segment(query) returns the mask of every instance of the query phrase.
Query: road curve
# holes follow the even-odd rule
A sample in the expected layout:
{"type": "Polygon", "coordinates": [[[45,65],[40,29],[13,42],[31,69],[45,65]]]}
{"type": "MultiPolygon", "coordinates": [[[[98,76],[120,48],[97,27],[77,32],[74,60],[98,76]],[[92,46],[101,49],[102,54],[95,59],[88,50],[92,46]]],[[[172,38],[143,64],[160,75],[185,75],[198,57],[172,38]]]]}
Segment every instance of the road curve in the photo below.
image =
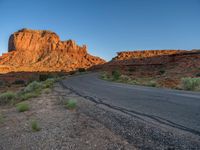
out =
{"type": "Polygon", "coordinates": [[[127,113],[138,116],[155,121],[159,123],[167,125],[184,130],[188,131],[192,133],[200,136],[200,93],[194,92],[183,91],[164,89],[154,88],[150,87],[138,86],[124,84],[111,82],[102,80],[98,77],[100,75],[94,73],[71,77],[65,80],[61,81],[64,86],[71,89],[82,96],[83,96],[95,99],[102,103],[127,113]]]}

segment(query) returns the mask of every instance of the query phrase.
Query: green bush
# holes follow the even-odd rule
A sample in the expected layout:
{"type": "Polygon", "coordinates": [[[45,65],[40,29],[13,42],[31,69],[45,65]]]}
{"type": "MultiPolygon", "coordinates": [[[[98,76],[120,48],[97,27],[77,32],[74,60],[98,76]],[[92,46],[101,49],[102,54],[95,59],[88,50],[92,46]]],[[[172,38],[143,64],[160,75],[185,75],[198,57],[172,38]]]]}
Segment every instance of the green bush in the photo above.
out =
{"type": "Polygon", "coordinates": [[[53,79],[48,79],[42,82],[40,82],[34,81],[27,85],[24,89],[19,92],[15,93],[11,92],[7,92],[0,94],[0,105],[5,105],[10,103],[13,104],[17,102],[14,100],[22,100],[20,101],[26,100],[30,98],[33,98],[39,96],[41,93],[42,89],[48,89],[52,87],[53,85],[57,80],[52,78],[53,79]]]}
{"type": "Polygon", "coordinates": [[[156,85],[158,84],[154,81],[151,81],[147,83],[147,86],[154,87],[158,86],[156,85]]]}
{"type": "Polygon", "coordinates": [[[31,121],[31,127],[34,132],[39,131],[42,129],[40,128],[37,121],[36,120],[32,120],[34,121],[31,121]]]}
{"type": "Polygon", "coordinates": [[[121,81],[124,82],[130,81],[131,79],[129,76],[125,75],[121,75],[120,78],[121,81]]]}
{"type": "Polygon", "coordinates": [[[101,75],[101,78],[107,80],[109,79],[109,76],[107,72],[103,72],[101,75]]]}
{"type": "Polygon", "coordinates": [[[51,91],[51,89],[49,88],[47,88],[42,91],[46,94],[49,94],[51,91]]]}
{"type": "Polygon", "coordinates": [[[18,94],[18,98],[21,100],[27,100],[27,99],[36,97],[40,95],[40,91],[36,91],[34,92],[28,92],[30,93],[23,92],[19,92],[18,94]]]}
{"type": "Polygon", "coordinates": [[[120,72],[117,70],[113,70],[115,71],[112,71],[113,80],[119,80],[120,76],[120,72]]]}
{"type": "Polygon", "coordinates": [[[137,80],[132,80],[128,83],[135,85],[139,85],[139,84],[137,80]]]}
{"type": "Polygon", "coordinates": [[[20,112],[24,112],[29,110],[29,105],[26,103],[20,103],[16,105],[17,110],[20,112]]]}
{"type": "Polygon", "coordinates": [[[67,101],[66,100],[65,106],[69,109],[75,109],[77,105],[77,102],[75,100],[71,99],[67,101]]]}
{"type": "Polygon", "coordinates": [[[43,87],[43,84],[39,82],[35,81],[32,82],[25,87],[22,91],[18,92],[18,93],[17,95],[20,100],[28,100],[26,99],[37,97],[39,94],[40,96],[41,91],[43,87]]]}
{"type": "Polygon", "coordinates": [[[56,79],[52,79],[54,78],[50,79],[47,79],[47,80],[43,82],[43,88],[51,88],[56,81],[56,79]]]}
{"type": "Polygon", "coordinates": [[[182,78],[181,82],[182,84],[183,89],[188,90],[193,90],[191,91],[196,90],[200,90],[200,78],[194,78],[189,77],[185,78],[182,78]]]}
{"type": "Polygon", "coordinates": [[[13,103],[16,99],[16,94],[12,92],[4,92],[6,93],[2,93],[0,96],[0,105],[3,105],[13,103]]]}
{"type": "Polygon", "coordinates": [[[24,92],[30,92],[34,91],[39,90],[42,88],[42,84],[36,81],[31,82],[30,84],[27,84],[29,85],[24,88],[24,92]]]}

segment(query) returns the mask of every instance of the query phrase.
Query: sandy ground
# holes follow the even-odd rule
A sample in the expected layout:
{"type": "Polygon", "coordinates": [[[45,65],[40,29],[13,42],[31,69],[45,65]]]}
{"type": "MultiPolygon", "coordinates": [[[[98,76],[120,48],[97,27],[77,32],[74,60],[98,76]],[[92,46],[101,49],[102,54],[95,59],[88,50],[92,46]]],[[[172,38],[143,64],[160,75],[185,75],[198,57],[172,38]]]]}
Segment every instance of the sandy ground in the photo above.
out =
{"type": "Polygon", "coordinates": [[[63,105],[63,101],[73,97],[73,93],[69,91],[67,92],[58,84],[56,84],[50,93],[43,93],[40,97],[31,99],[26,102],[30,104],[30,110],[26,112],[20,113],[17,111],[15,107],[0,107],[0,113],[5,117],[0,125],[0,150],[24,150],[28,149],[37,150],[61,149],[72,150],[131,150],[136,149],[135,147],[120,136],[116,134],[107,128],[102,124],[78,110],[85,105],[80,104],[78,98],[77,101],[78,107],[74,110],[70,110],[66,109],[63,105]],[[41,130],[37,132],[32,131],[31,126],[31,120],[36,120],[40,126],[41,130]]]}

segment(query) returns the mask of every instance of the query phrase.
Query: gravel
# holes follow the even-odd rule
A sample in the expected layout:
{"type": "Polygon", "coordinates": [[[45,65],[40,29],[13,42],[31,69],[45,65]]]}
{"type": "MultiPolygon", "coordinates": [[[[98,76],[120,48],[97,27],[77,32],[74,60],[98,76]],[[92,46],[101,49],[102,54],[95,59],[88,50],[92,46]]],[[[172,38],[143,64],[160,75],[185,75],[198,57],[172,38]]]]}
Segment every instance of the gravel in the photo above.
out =
{"type": "MultiPolygon", "coordinates": [[[[199,150],[200,148],[200,138],[199,136],[186,131],[185,131],[165,125],[159,123],[142,117],[138,115],[133,115],[132,113],[128,113],[116,108],[119,108],[110,105],[106,105],[100,101],[94,98],[90,97],[82,98],[79,93],[74,94],[70,94],[72,98],[78,99],[81,106],[79,109],[79,112],[83,113],[99,122],[112,131],[116,134],[122,137],[128,141],[126,142],[133,144],[136,148],[141,149],[150,149],[154,150],[167,149],[185,149],[190,150],[188,149],[199,150]]],[[[65,92],[72,93],[77,92],[66,88],[65,92]]]]}
{"type": "Polygon", "coordinates": [[[47,150],[51,149],[74,150],[95,150],[93,149],[102,150],[123,150],[136,149],[133,145],[128,142],[119,135],[116,134],[102,124],[78,110],[83,107],[77,98],[78,108],[75,110],[68,110],[63,106],[63,102],[69,98],[74,96],[73,92],[68,91],[68,92],[64,89],[57,83],[54,88],[49,94],[43,93],[40,97],[31,99],[28,102],[30,106],[30,110],[22,113],[17,112],[16,107],[10,107],[6,108],[4,107],[0,108],[0,113],[4,115],[5,119],[0,125],[0,150],[22,150],[26,149],[31,150],[47,150]],[[31,126],[31,120],[36,120],[41,130],[37,132],[32,131],[31,126]]]}
{"type": "Polygon", "coordinates": [[[140,149],[144,150],[177,149],[197,150],[200,149],[200,137],[191,133],[157,123],[138,116],[124,112],[97,102],[93,99],[89,98],[84,98],[77,93],[69,89],[63,87],[59,84],[56,84],[53,90],[48,94],[43,93],[40,97],[29,100],[28,102],[31,107],[29,111],[21,113],[17,112],[16,108],[1,108],[0,111],[5,117],[3,124],[0,124],[0,150],[24,149],[43,150],[51,149],[82,150],[129,150],[140,149]],[[64,102],[69,99],[73,99],[77,101],[77,108],[74,110],[68,110],[63,105],[64,102]],[[36,120],[41,128],[41,130],[37,132],[32,132],[30,123],[32,120],[36,120]]]}

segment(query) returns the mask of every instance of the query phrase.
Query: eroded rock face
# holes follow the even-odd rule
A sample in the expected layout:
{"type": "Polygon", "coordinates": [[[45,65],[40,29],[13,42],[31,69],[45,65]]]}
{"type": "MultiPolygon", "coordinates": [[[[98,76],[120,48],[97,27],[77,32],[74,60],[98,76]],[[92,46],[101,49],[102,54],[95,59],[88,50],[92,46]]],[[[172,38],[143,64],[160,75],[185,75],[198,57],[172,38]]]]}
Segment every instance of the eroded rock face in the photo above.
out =
{"type": "Polygon", "coordinates": [[[187,50],[145,50],[143,51],[126,51],[118,52],[116,57],[113,58],[113,60],[125,60],[132,59],[143,58],[154,57],[158,56],[167,55],[175,54],[184,52],[187,50]]]}
{"type": "Polygon", "coordinates": [[[50,31],[22,29],[15,33],[10,36],[9,40],[8,49],[8,53],[4,54],[0,57],[0,72],[21,71],[70,71],[75,70],[79,68],[88,68],[92,66],[105,63],[103,59],[91,55],[87,53],[87,49],[86,45],[78,46],[75,42],[71,40],[65,41],[61,41],[59,37],[56,33],[50,31]]]}
{"type": "Polygon", "coordinates": [[[188,51],[184,50],[160,50],[154,51],[150,50],[148,51],[139,51],[119,52],[117,56],[113,58],[113,60],[105,64],[97,66],[99,67],[97,68],[95,65],[94,69],[103,69],[103,70],[111,72],[113,70],[120,70],[120,71],[123,75],[127,75],[133,79],[141,78],[146,79],[152,79],[152,78],[158,82],[162,87],[177,87],[181,83],[181,79],[185,77],[199,77],[200,71],[199,67],[200,65],[200,50],[192,50],[188,51]]]}

